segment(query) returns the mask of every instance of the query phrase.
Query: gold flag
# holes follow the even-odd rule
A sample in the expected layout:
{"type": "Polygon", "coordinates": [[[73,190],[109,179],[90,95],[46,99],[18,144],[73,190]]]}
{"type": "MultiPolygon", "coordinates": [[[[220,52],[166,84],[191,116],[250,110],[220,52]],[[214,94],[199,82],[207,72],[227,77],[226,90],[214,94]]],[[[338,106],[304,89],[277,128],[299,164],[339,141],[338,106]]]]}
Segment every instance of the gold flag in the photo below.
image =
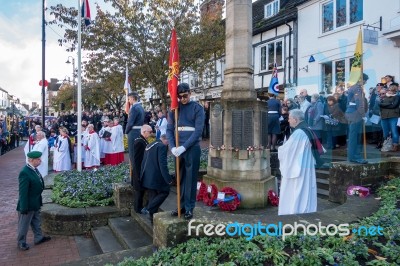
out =
{"type": "Polygon", "coordinates": [[[362,76],[363,67],[362,66],[362,56],[363,52],[362,41],[362,35],[361,28],[360,28],[357,40],[356,47],[354,55],[354,60],[351,66],[350,76],[349,79],[349,83],[348,81],[349,86],[352,86],[358,82],[362,76]]]}

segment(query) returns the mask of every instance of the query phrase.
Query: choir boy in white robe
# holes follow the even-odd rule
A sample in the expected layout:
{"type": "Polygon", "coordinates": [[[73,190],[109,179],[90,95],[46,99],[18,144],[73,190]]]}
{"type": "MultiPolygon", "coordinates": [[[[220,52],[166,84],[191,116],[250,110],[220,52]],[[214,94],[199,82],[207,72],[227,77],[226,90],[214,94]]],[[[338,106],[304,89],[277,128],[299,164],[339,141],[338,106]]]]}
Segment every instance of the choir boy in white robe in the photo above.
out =
{"type": "Polygon", "coordinates": [[[60,134],[55,143],[54,157],[53,162],[53,170],[57,172],[63,171],[67,171],[71,170],[72,166],[71,164],[70,145],[68,133],[68,130],[64,127],[59,128],[60,134]]]}
{"type": "Polygon", "coordinates": [[[82,146],[81,151],[81,164],[83,165],[85,158],[85,151],[84,146],[87,144],[85,143],[86,139],[87,131],[86,126],[82,122],[81,131],[82,129],[81,134],[77,134],[75,138],[74,149],[74,161],[76,168],[77,166],[77,147],[78,137],[81,137],[82,142],[81,143],[82,146]]]}
{"type": "Polygon", "coordinates": [[[88,132],[85,137],[86,139],[85,141],[86,145],[84,146],[85,150],[85,154],[84,167],[87,169],[98,167],[100,166],[100,140],[98,135],[94,130],[94,126],[93,124],[89,124],[87,130],[88,128],[88,132]]]}
{"type": "MultiPolygon", "coordinates": [[[[109,137],[105,137],[103,132],[103,137],[104,141],[103,146],[103,153],[105,154],[104,163],[105,165],[109,165],[110,163],[110,156],[112,152],[112,147],[111,136],[109,137]]],[[[112,120],[107,120],[107,125],[104,130],[112,134],[112,130],[113,122],[112,120]]]]}
{"type": "Polygon", "coordinates": [[[295,130],[288,140],[282,146],[278,148],[278,156],[280,163],[280,169],[282,178],[279,199],[278,215],[283,215],[307,213],[316,212],[317,208],[317,192],[315,166],[316,161],[313,154],[312,144],[309,138],[302,128],[307,127],[304,117],[304,113],[300,109],[290,110],[289,117],[289,124],[295,130]]]}
{"type": "Polygon", "coordinates": [[[100,160],[104,165],[105,157],[104,149],[106,145],[106,141],[103,137],[103,135],[106,130],[106,129],[108,126],[109,119],[107,118],[105,118],[102,122],[102,127],[99,132],[100,144],[100,160]]]}
{"type": "Polygon", "coordinates": [[[117,165],[123,162],[124,160],[124,152],[123,133],[123,129],[121,125],[119,125],[119,119],[120,118],[116,117],[113,120],[113,124],[111,128],[111,142],[110,149],[108,155],[107,163],[111,165],[117,165]]]}
{"type": "Polygon", "coordinates": [[[43,131],[39,131],[37,132],[36,133],[36,143],[34,146],[32,151],[40,151],[42,154],[40,158],[41,158],[41,163],[37,168],[42,176],[43,177],[47,176],[48,174],[48,167],[49,151],[48,142],[46,138],[45,134],[43,131]]]}

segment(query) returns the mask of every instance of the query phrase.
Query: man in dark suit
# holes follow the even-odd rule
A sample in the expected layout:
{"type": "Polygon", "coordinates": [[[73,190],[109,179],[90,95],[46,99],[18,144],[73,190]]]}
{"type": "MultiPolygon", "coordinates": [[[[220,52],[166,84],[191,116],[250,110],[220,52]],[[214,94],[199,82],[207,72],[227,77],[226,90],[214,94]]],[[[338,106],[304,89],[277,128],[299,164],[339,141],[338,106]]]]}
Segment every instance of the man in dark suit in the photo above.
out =
{"type": "MultiPolygon", "coordinates": [[[[143,126],[145,113],[141,103],[138,102],[139,98],[137,93],[132,92],[128,94],[128,101],[131,106],[129,110],[129,114],[125,132],[128,136],[128,144],[129,156],[131,167],[133,167],[134,161],[134,140],[140,136],[141,128],[143,126]]],[[[133,176],[131,176],[132,181],[133,176]]],[[[132,173],[133,175],[133,170],[132,173]]]]}
{"type": "Polygon", "coordinates": [[[134,144],[134,157],[132,171],[132,175],[131,184],[134,190],[134,208],[135,212],[140,213],[143,207],[143,202],[144,192],[145,192],[141,185],[140,181],[140,177],[142,162],[145,150],[148,143],[147,139],[149,138],[152,132],[152,128],[148,125],[143,125],[141,129],[141,135],[135,139],[134,144]]]}
{"type": "Polygon", "coordinates": [[[41,163],[41,158],[42,153],[38,151],[32,151],[27,154],[28,159],[28,163],[21,171],[19,175],[19,197],[17,207],[17,211],[19,211],[18,218],[18,246],[20,250],[28,250],[30,247],[26,242],[26,238],[28,231],[30,225],[34,235],[34,240],[35,246],[50,240],[51,236],[43,236],[41,229],[41,224],[40,209],[42,205],[42,197],[41,195],[44,189],[44,182],[42,177],[37,168],[41,163]]]}
{"type": "Polygon", "coordinates": [[[159,208],[168,196],[170,190],[170,186],[172,182],[172,178],[168,171],[167,162],[168,141],[166,135],[162,134],[159,139],[153,142],[146,147],[142,164],[141,177],[142,186],[148,190],[149,196],[148,206],[142,209],[142,214],[149,214],[149,218],[152,224],[153,222],[153,217],[154,213],[157,213],[159,208]]]}

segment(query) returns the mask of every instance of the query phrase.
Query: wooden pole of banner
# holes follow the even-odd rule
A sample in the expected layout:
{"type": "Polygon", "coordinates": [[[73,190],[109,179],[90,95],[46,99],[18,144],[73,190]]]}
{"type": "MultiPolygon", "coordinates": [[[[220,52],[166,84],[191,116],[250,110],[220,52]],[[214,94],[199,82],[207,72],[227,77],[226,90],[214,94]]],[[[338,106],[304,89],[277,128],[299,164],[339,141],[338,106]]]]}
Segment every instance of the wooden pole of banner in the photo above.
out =
{"type": "MultiPolygon", "coordinates": [[[[180,203],[181,199],[180,186],[180,157],[176,157],[176,173],[177,191],[177,204],[178,216],[180,219],[181,215],[181,208],[180,203]]],[[[178,123],[178,108],[176,108],[175,111],[175,136],[176,148],[180,147],[179,146],[179,142],[178,123]]]]}

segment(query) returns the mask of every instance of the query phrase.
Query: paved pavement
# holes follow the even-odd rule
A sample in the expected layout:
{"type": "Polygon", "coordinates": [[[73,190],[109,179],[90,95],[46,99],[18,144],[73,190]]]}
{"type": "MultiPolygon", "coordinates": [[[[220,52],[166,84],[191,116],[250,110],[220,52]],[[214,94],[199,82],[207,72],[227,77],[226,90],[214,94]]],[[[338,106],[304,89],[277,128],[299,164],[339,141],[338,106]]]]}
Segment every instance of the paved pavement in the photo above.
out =
{"type": "Polygon", "coordinates": [[[25,159],[23,151],[23,145],[1,156],[0,157],[0,186],[1,190],[0,197],[0,235],[3,239],[0,243],[0,265],[5,265],[9,266],[14,265],[22,266],[27,265],[38,265],[42,266],[49,265],[56,265],[80,259],[74,237],[62,236],[52,236],[52,240],[37,246],[33,245],[33,235],[31,230],[28,235],[28,244],[32,247],[27,251],[20,251],[17,247],[17,226],[18,218],[16,208],[18,197],[18,176],[20,169],[25,165],[25,159]]]}

